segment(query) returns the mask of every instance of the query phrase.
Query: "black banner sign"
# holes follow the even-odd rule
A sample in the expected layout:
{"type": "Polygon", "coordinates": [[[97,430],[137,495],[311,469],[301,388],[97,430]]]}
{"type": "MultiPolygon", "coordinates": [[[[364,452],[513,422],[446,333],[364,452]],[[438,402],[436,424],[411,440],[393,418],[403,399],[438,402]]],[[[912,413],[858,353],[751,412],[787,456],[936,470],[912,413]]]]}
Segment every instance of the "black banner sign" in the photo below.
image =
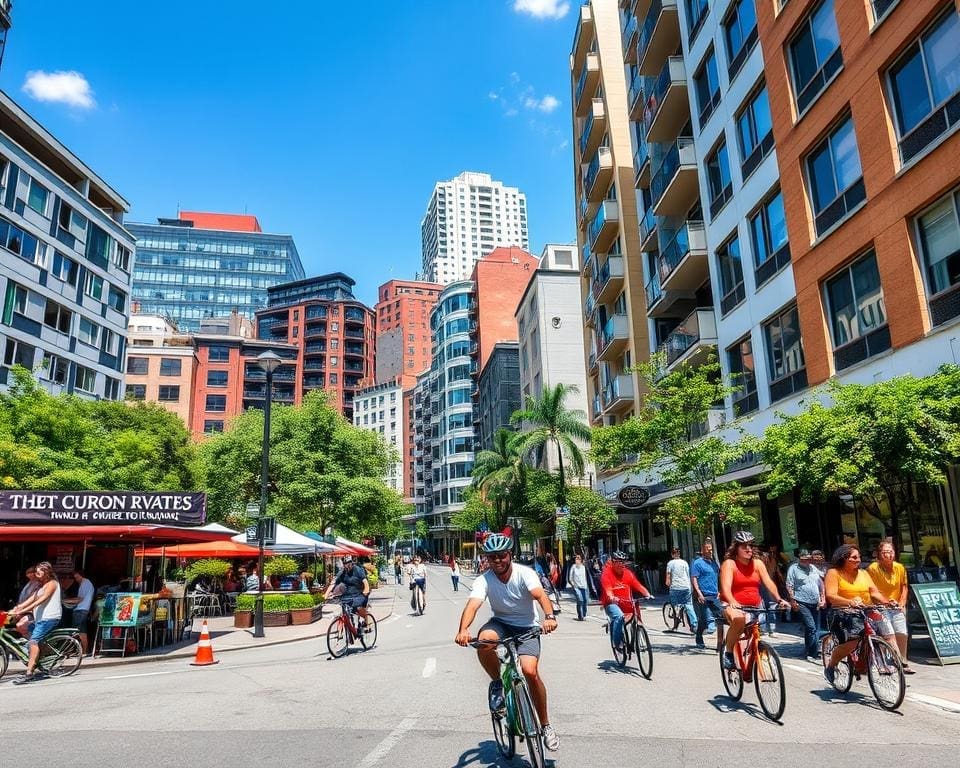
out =
{"type": "Polygon", "coordinates": [[[649,499],[650,495],[647,489],[643,487],[634,485],[628,485],[621,487],[618,493],[618,500],[621,505],[628,508],[638,508],[643,506],[649,499]]]}
{"type": "Polygon", "coordinates": [[[201,492],[106,492],[84,491],[73,492],[59,491],[0,491],[0,524],[124,525],[146,524],[182,526],[198,526],[204,524],[206,507],[206,494],[201,492]]]}

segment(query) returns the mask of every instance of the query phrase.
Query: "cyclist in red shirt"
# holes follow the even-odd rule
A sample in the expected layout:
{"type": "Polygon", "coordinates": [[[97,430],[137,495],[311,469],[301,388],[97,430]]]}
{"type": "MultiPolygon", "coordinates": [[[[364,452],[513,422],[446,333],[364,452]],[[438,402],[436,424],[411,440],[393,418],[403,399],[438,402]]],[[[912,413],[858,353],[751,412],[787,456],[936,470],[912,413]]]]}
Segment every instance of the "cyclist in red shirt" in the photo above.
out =
{"type": "Polygon", "coordinates": [[[610,619],[613,642],[616,647],[623,647],[623,629],[625,616],[634,612],[633,592],[637,592],[643,597],[649,599],[651,595],[630,570],[626,568],[627,555],[620,551],[615,551],[601,573],[600,582],[600,599],[606,613],[610,619]]]}

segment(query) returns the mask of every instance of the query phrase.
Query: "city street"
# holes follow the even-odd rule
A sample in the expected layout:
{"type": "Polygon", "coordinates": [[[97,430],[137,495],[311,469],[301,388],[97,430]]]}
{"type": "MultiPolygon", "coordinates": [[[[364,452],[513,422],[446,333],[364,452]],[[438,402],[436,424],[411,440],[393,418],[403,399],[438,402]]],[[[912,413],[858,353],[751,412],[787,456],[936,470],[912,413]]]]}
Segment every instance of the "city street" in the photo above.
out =
{"type": "MultiPolygon", "coordinates": [[[[487,683],[472,652],[451,642],[469,586],[453,594],[446,569],[430,568],[427,612],[421,617],[410,615],[407,586],[384,585],[379,592],[396,592],[391,615],[382,616],[377,648],[330,661],[323,638],[219,655],[216,667],[192,668],[183,659],[79,671],[75,677],[14,687],[11,672],[0,683],[0,730],[5,764],[68,764],[76,768],[190,766],[301,765],[418,768],[510,765],[497,759],[485,701],[487,683]]],[[[872,766],[955,765],[960,731],[960,716],[909,699],[896,714],[878,710],[864,680],[844,699],[828,691],[817,667],[786,656],[787,706],[782,726],[764,719],[751,685],[740,703],[731,702],[723,693],[715,654],[693,650],[691,636],[664,634],[658,611],[646,613],[655,649],[653,680],[644,680],[634,669],[620,670],[613,664],[597,606],[591,606],[591,619],[581,624],[571,619],[572,605],[561,614],[559,631],[544,641],[543,673],[548,686],[553,721],[562,739],[557,766],[658,765],[727,766],[742,760],[787,767],[866,762],[872,766]]]]}

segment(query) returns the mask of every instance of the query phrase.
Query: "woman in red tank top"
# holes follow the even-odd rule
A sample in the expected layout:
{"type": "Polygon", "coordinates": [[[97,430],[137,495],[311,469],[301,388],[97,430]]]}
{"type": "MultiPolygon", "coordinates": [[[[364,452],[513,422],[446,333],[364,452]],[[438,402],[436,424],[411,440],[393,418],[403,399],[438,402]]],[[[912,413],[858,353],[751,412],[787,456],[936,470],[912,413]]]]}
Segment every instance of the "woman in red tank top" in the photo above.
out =
{"type": "Polygon", "coordinates": [[[730,669],[734,668],[733,650],[741,635],[746,622],[746,615],[740,610],[741,606],[759,608],[763,606],[760,590],[761,582],[782,607],[789,606],[781,597],[761,560],[754,558],[754,536],[746,531],[739,531],[734,535],[734,540],[726,554],[726,558],[721,565],[719,590],[721,601],[725,603],[724,616],[729,625],[725,640],[724,666],[730,669]]]}

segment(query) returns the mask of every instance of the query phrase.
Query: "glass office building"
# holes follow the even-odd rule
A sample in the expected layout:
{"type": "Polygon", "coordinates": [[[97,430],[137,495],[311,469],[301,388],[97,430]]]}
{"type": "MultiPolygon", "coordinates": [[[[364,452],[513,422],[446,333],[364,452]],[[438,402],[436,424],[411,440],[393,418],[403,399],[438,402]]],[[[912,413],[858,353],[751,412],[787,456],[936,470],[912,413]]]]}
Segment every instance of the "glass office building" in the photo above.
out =
{"type": "Polygon", "coordinates": [[[158,224],[128,223],[127,228],[137,239],[132,292],[140,312],[161,315],[173,320],[181,332],[199,331],[201,319],[227,314],[235,309],[242,315],[252,319],[256,311],[267,306],[267,289],[273,285],[304,279],[304,270],[292,236],[261,232],[255,217],[237,217],[181,214],[177,219],[158,219],[158,224]],[[240,223],[234,228],[233,219],[240,223]]]}

